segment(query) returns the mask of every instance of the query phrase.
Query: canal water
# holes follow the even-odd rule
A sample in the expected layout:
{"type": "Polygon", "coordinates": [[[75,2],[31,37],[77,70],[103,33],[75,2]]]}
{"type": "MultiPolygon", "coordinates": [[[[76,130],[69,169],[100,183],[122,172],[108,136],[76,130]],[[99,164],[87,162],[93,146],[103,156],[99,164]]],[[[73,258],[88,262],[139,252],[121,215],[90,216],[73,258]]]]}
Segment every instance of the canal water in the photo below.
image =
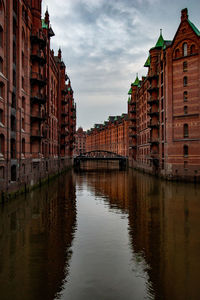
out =
{"type": "Polygon", "coordinates": [[[51,300],[55,299],[78,300],[115,300],[122,299],[126,300],[153,299],[169,300],[200,299],[200,185],[166,182],[132,170],[126,171],[111,170],[110,172],[94,172],[68,173],[56,179],[49,184],[26,195],[19,197],[0,207],[0,300],[51,300]]]}

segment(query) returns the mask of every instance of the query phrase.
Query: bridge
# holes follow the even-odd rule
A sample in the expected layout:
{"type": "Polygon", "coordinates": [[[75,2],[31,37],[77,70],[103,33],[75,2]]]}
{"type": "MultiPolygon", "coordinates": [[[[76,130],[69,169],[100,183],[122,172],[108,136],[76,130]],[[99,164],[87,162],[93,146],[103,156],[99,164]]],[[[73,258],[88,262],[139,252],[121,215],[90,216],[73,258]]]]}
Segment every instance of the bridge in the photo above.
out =
{"type": "Polygon", "coordinates": [[[113,152],[104,150],[91,150],[93,151],[86,152],[74,158],[74,167],[76,168],[80,168],[80,164],[81,162],[92,161],[118,161],[119,163],[119,168],[121,169],[125,169],[127,165],[127,161],[128,161],[127,157],[123,156],[113,152]]]}

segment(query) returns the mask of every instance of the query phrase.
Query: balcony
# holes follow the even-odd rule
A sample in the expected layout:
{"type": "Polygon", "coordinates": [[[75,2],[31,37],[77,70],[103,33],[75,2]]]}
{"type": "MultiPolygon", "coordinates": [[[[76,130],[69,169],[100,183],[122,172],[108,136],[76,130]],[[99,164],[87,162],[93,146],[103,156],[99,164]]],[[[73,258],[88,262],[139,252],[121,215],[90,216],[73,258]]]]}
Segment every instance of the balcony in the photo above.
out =
{"type": "Polygon", "coordinates": [[[30,36],[31,42],[32,44],[37,43],[42,47],[40,48],[44,48],[46,45],[46,38],[43,34],[42,32],[32,31],[31,34],[31,38],[30,36]]]}
{"type": "Polygon", "coordinates": [[[148,89],[146,90],[150,93],[152,93],[154,91],[158,91],[159,90],[158,86],[154,85],[150,85],[148,89]]]}
{"type": "Polygon", "coordinates": [[[61,131],[61,137],[64,137],[69,135],[69,132],[63,129],[61,131]]]}
{"type": "Polygon", "coordinates": [[[34,94],[36,95],[31,95],[31,101],[32,103],[45,104],[47,99],[45,98],[47,97],[41,94],[34,94]]]}
{"type": "Polygon", "coordinates": [[[41,87],[46,85],[46,79],[43,77],[44,76],[36,72],[31,72],[31,79],[30,77],[31,84],[37,84],[41,86],[41,87]]]}
{"type": "Polygon", "coordinates": [[[133,138],[137,138],[137,134],[133,133],[132,133],[128,135],[130,136],[129,137],[133,138]]]}
{"type": "Polygon", "coordinates": [[[159,143],[159,138],[157,137],[153,137],[149,139],[148,138],[148,143],[150,143],[151,145],[155,144],[153,145],[158,145],[159,143]]]}
{"type": "Polygon", "coordinates": [[[129,112],[132,114],[135,114],[136,112],[136,108],[131,108],[129,112]]]}
{"type": "Polygon", "coordinates": [[[68,116],[68,112],[63,109],[61,111],[61,115],[66,116],[68,116]]]}
{"type": "Polygon", "coordinates": [[[147,78],[150,82],[153,78],[154,79],[158,78],[159,74],[160,73],[156,72],[150,71],[147,78]]]}
{"type": "Polygon", "coordinates": [[[129,119],[129,121],[136,122],[136,117],[132,117],[132,115],[129,119]]]}
{"type": "Polygon", "coordinates": [[[42,112],[38,111],[36,112],[31,113],[31,120],[32,122],[36,121],[40,121],[40,122],[45,120],[46,118],[46,114],[42,112]]]}
{"type": "Polygon", "coordinates": [[[147,101],[147,103],[151,105],[156,104],[158,105],[159,103],[159,99],[155,98],[151,98],[151,96],[147,101]]]}
{"type": "Polygon", "coordinates": [[[153,116],[157,116],[158,118],[159,114],[159,110],[149,110],[147,113],[148,115],[152,117],[153,116]]]}
{"type": "Polygon", "coordinates": [[[159,122],[154,120],[152,120],[146,124],[149,126],[147,127],[152,128],[159,128],[159,122]]]}
{"type": "Polygon", "coordinates": [[[38,50],[31,54],[31,60],[33,61],[37,61],[42,65],[44,65],[46,62],[46,58],[45,58],[43,53],[41,52],[43,51],[38,50]]]}
{"type": "Polygon", "coordinates": [[[31,129],[31,138],[34,139],[41,139],[43,136],[41,130],[35,129],[31,129]]]}

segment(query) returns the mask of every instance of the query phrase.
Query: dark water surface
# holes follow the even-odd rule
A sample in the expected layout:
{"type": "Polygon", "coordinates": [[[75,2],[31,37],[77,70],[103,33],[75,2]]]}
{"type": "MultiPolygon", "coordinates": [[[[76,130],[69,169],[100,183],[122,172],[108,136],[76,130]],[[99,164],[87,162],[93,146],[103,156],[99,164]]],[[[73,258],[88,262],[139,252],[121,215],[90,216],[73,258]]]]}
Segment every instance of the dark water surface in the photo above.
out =
{"type": "Polygon", "coordinates": [[[48,185],[32,192],[26,196],[22,196],[0,207],[0,300],[51,300],[55,299],[82,300],[154,299],[181,300],[188,299],[193,300],[200,299],[200,185],[165,182],[131,170],[127,172],[118,171],[106,172],[92,172],[76,174],[70,173],[55,180],[48,185]]]}

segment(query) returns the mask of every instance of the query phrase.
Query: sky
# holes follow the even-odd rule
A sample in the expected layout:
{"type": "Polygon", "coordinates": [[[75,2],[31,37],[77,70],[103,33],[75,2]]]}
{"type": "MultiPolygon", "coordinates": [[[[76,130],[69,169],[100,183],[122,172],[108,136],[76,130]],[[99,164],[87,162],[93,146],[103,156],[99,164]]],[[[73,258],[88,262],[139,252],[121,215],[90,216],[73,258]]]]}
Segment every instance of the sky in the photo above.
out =
{"type": "Polygon", "coordinates": [[[167,40],[172,40],[180,23],[180,19],[181,9],[188,7],[189,19],[200,29],[200,0],[56,0],[43,0],[43,16],[47,6],[50,17],[50,22],[54,32],[55,36],[51,38],[51,46],[56,53],[60,46],[62,51],[63,61],[65,62],[67,73],[71,80],[72,87],[74,92],[74,97],[77,107],[77,128],[81,126],[86,130],[92,128],[95,123],[102,123],[107,120],[110,115],[120,115],[127,112],[128,91],[132,82],[134,81],[137,73],[139,77],[146,75],[147,71],[143,66],[148,56],[149,49],[155,45],[162,28],[163,38],[167,40]]]}

